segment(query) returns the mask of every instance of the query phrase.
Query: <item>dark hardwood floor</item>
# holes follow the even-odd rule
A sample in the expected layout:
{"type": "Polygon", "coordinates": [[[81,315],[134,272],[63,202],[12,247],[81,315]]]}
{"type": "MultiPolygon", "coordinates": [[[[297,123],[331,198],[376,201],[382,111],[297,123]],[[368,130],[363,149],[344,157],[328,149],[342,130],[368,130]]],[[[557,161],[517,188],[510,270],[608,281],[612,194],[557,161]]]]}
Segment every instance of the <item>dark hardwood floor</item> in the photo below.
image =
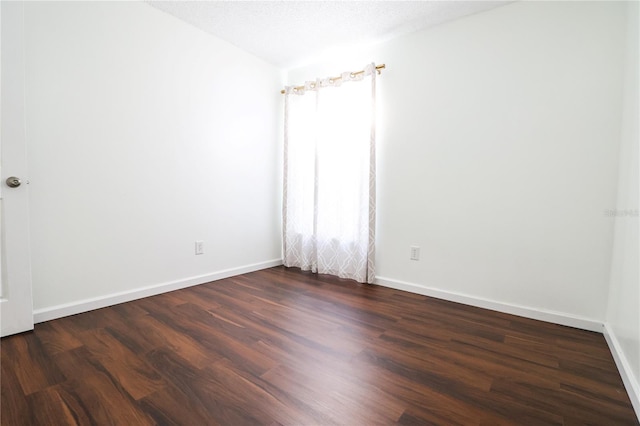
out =
{"type": "Polygon", "coordinates": [[[149,424],[210,425],[359,425],[416,424],[459,425],[546,424],[571,425],[638,425],[637,420],[613,360],[602,335],[393,290],[278,267],[36,325],[35,331],[1,339],[1,425],[145,425],[149,424]]]}

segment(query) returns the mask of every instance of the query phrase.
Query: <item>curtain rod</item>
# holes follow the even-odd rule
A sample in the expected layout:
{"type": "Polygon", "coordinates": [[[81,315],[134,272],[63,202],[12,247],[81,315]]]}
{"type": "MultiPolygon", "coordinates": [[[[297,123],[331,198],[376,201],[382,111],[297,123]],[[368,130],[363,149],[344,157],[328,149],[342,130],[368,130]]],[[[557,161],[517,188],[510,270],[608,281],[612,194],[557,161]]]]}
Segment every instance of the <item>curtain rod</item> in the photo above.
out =
{"type": "MultiPolygon", "coordinates": [[[[376,65],[376,70],[378,74],[381,74],[381,70],[386,68],[386,64],[376,65]]],[[[362,74],[366,71],[364,70],[359,70],[361,71],[352,72],[351,75],[353,76],[357,75],[362,74]]],[[[305,88],[304,84],[303,86],[298,86],[294,87],[294,90],[301,90],[305,88]]],[[[343,78],[339,75],[338,77],[333,77],[329,79],[333,80],[338,80],[343,78]]],[[[279,93],[284,94],[285,94],[285,90],[284,89],[279,93]]]]}

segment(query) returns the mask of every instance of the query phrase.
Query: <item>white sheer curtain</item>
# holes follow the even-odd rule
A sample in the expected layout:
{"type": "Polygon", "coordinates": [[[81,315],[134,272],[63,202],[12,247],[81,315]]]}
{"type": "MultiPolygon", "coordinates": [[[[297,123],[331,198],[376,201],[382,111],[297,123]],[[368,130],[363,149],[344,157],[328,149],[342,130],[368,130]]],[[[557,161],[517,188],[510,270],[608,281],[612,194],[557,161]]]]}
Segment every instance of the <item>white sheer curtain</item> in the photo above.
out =
{"type": "Polygon", "coordinates": [[[306,83],[303,90],[285,87],[284,197],[283,216],[284,265],[370,283],[374,281],[375,197],[375,65],[370,63],[361,74],[343,73],[340,79],[324,79],[306,83]]]}

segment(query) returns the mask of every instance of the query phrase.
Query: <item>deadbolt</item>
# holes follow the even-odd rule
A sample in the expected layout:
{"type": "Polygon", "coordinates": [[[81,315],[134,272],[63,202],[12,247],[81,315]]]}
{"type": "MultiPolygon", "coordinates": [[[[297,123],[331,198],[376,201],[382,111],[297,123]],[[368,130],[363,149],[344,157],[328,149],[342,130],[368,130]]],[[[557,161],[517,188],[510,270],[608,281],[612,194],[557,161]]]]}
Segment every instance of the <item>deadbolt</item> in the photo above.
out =
{"type": "Polygon", "coordinates": [[[21,181],[18,177],[15,177],[13,176],[6,179],[6,185],[12,188],[16,188],[20,186],[22,182],[21,181]]]}

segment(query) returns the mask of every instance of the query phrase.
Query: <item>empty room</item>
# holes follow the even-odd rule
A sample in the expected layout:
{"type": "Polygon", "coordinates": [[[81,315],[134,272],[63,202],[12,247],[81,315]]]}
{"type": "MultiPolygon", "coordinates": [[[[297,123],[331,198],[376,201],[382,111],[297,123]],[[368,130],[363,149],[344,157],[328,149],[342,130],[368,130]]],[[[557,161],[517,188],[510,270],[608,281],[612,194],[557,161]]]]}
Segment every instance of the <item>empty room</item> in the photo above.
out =
{"type": "Polygon", "coordinates": [[[0,1],[1,152],[0,421],[1,425],[640,425],[639,47],[640,3],[633,1],[0,1]]]}

